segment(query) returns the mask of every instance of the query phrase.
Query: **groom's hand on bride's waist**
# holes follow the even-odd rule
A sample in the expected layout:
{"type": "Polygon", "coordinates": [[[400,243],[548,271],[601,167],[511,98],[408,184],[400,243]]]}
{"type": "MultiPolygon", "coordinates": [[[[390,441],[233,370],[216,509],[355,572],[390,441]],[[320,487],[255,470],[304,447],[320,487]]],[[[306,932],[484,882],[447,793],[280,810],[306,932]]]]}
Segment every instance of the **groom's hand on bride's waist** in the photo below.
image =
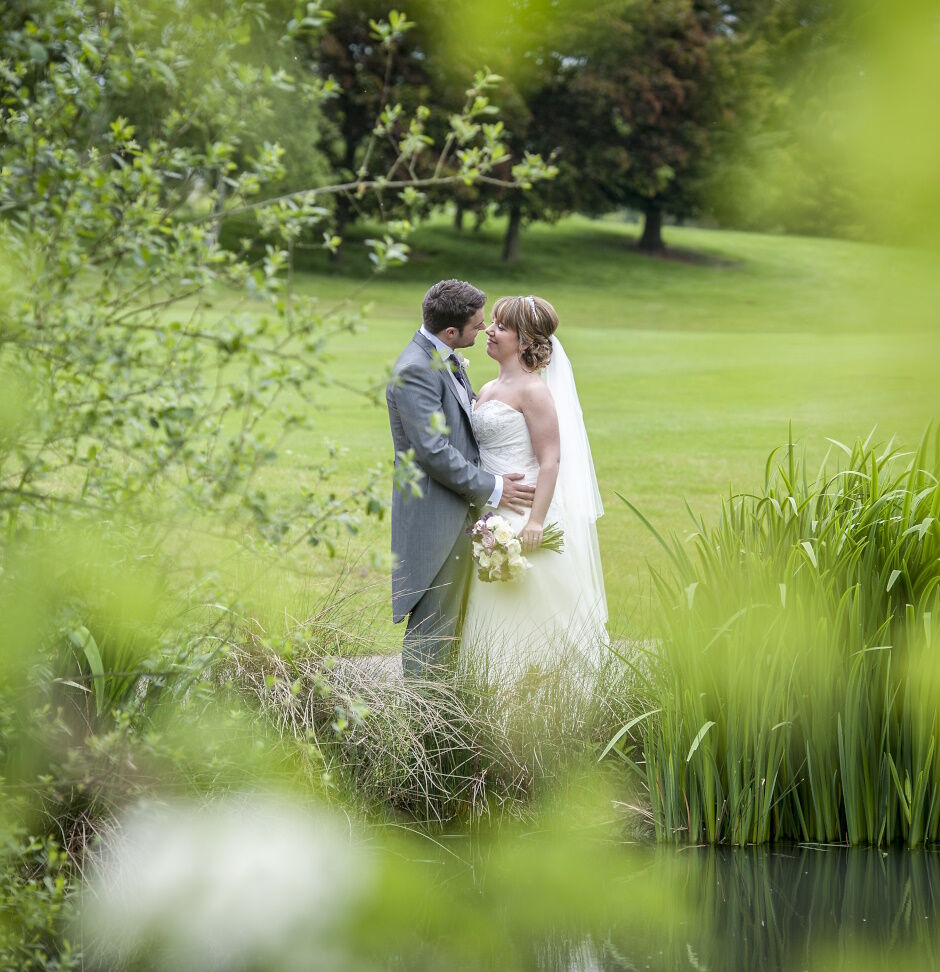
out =
{"type": "Polygon", "coordinates": [[[522,513],[531,508],[536,487],[521,482],[524,474],[518,473],[511,473],[503,476],[503,491],[498,507],[518,513],[522,513]]]}

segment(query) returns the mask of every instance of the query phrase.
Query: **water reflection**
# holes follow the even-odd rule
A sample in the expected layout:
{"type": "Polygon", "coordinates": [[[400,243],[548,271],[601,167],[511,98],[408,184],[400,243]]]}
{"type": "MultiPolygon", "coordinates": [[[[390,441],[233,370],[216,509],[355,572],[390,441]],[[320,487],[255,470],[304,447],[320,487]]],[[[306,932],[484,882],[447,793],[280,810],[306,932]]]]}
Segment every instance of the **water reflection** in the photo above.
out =
{"type": "Polygon", "coordinates": [[[560,964],[544,963],[544,970],[605,970],[636,969],[701,970],[784,970],[842,968],[879,968],[932,969],[940,967],[937,929],[940,918],[940,852],[860,849],[814,845],[767,849],[693,848],[657,851],[649,870],[678,878],[687,891],[695,920],[677,922],[674,933],[661,949],[638,948],[612,930],[608,940],[571,950],[560,964]]]}

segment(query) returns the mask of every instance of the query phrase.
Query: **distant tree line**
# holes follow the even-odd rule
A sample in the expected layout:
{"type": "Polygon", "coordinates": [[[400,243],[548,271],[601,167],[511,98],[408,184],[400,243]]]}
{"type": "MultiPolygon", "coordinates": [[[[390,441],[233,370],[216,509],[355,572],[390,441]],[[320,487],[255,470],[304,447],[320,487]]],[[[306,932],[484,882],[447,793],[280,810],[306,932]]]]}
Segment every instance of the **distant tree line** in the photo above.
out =
{"type": "MultiPolygon", "coordinates": [[[[390,62],[371,25],[389,16],[388,0],[253,0],[189,0],[185,16],[142,4],[134,26],[142,42],[162,38],[171,52],[215,33],[217,55],[197,63],[167,62],[160,71],[133,74],[112,99],[142,140],[182,114],[191,143],[232,145],[233,153],[201,173],[221,211],[225,206],[226,166],[241,165],[275,143],[280,146],[279,175],[264,186],[267,196],[323,184],[355,183],[364,165],[394,164],[403,138],[445,140],[465,102],[467,79],[482,62],[503,79],[491,98],[499,107],[510,156],[495,172],[505,177],[530,152],[554,163],[557,175],[530,188],[509,189],[479,180],[433,188],[404,205],[396,193],[346,191],[330,194],[332,254],[339,260],[347,227],[453,207],[456,229],[495,212],[506,217],[503,258],[516,258],[524,225],[577,212],[593,215],[628,209],[643,215],[640,249],[660,250],[664,220],[704,219],[723,226],[784,232],[861,237],[868,232],[859,217],[861,188],[836,164],[842,133],[831,117],[834,89],[863,69],[851,45],[853,24],[866,4],[834,0],[509,0],[497,5],[468,0],[409,0],[405,31],[390,62]],[[402,126],[420,104],[430,110],[422,132],[409,135],[402,126]],[[484,25],[485,37],[471,36],[454,44],[454,25],[484,25]],[[390,103],[393,111],[376,139],[375,120],[390,103]]],[[[453,175],[463,163],[452,153],[441,171],[432,153],[409,153],[408,178],[453,175]]],[[[310,237],[295,246],[323,247],[323,239],[310,237]]],[[[474,122],[481,127],[494,107],[487,107],[474,122]]]]}
{"type": "MultiPolygon", "coordinates": [[[[453,205],[458,230],[470,216],[479,224],[493,210],[507,217],[502,256],[511,261],[518,253],[521,227],[534,221],[552,221],[571,212],[597,214],[629,208],[644,216],[639,248],[653,252],[663,247],[663,219],[703,218],[724,226],[809,234],[859,236],[865,232],[858,220],[858,187],[848,182],[833,160],[838,151],[839,129],[826,117],[831,91],[845,75],[860,71],[850,49],[852,9],[841,0],[599,0],[588,4],[567,0],[548,4],[507,0],[482,56],[503,81],[499,99],[514,159],[535,152],[557,165],[557,177],[526,192],[476,184],[429,195],[426,208],[453,205]]],[[[390,82],[405,100],[432,104],[435,125],[442,126],[462,98],[463,56],[480,59],[480,52],[441,44],[446,21],[472,18],[473,0],[454,0],[446,5],[417,0],[408,7],[418,26],[401,46],[391,79],[384,77],[381,55],[369,42],[369,22],[384,10],[377,0],[335,0],[330,7],[333,17],[312,56],[340,82],[341,94],[324,108],[332,127],[316,146],[340,177],[353,173],[371,131],[368,123],[390,82]]],[[[338,202],[341,226],[374,215],[359,201],[349,197],[338,202]]]]}

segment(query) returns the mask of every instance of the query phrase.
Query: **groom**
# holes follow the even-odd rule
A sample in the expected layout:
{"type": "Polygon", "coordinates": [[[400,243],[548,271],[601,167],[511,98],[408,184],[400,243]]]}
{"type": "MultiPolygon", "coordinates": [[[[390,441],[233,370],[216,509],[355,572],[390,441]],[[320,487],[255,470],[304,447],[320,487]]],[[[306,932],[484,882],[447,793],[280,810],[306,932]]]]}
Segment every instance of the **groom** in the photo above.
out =
{"type": "Polygon", "coordinates": [[[420,677],[447,664],[450,647],[458,637],[459,619],[471,573],[471,543],[464,530],[472,523],[478,509],[487,504],[519,512],[531,507],[534,488],[521,483],[522,473],[498,477],[481,469],[470,417],[475,395],[457,349],[471,347],[484,325],[485,294],[464,280],[443,280],[428,289],[422,304],[423,324],[397,360],[386,393],[397,470],[410,449],[421,474],[419,498],[394,488],[392,504],[392,552],[396,559],[392,580],[393,619],[396,624],[408,617],[402,652],[404,675],[420,677]]]}

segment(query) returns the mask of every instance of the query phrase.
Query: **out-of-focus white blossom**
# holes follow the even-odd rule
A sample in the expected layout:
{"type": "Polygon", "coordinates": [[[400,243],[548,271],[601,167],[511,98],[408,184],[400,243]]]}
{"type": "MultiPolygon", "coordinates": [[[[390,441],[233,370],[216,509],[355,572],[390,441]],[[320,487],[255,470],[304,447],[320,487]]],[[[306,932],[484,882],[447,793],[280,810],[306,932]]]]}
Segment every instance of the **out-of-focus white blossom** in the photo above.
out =
{"type": "Polygon", "coordinates": [[[240,796],[210,803],[142,804],[126,815],[96,859],[96,874],[85,889],[85,930],[93,935],[105,956],[114,959],[140,958],[145,949],[147,968],[237,968],[270,961],[275,968],[295,967],[294,957],[306,958],[297,967],[320,969],[342,964],[333,932],[370,884],[371,863],[344,826],[324,811],[276,797],[240,796]]]}

